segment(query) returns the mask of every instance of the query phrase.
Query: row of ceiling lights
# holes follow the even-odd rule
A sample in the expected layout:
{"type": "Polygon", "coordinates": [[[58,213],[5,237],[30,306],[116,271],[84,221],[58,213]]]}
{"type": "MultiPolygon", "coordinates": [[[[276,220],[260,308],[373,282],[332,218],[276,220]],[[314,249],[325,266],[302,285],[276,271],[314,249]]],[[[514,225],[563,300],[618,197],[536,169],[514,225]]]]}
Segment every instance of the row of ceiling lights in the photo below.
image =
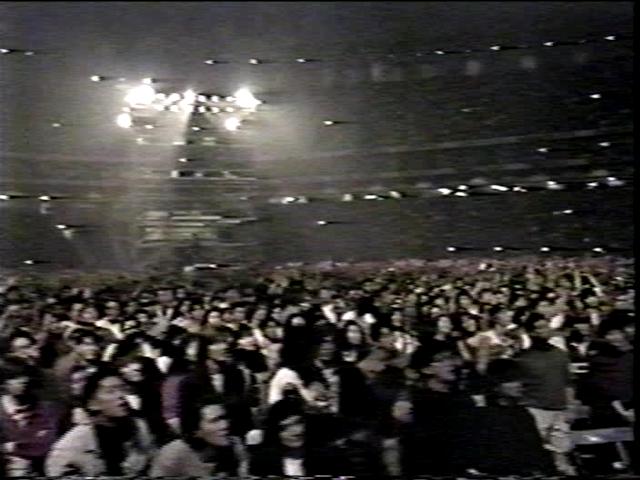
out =
{"type": "MultiPolygon", "coordinates": [[[[576,46],[594,43],[605,43],[623,40],[629,38],[633,38],[633,35],[623,34],[610,34],[606,35],[591,35],[578,40],[569,40],[547,41],[537,44],[503,45],[495,44],[488,47],[459,49],[460,48],[446,49],[438,49],[421,52],[408,52],[388,53],[384,55],[387,57],[392,58],[405,55],[410,55],[418,57],[429,55],[461,54],[533,49],[568,46],[576,46]]],[[[36,55],[36,51],[30,50],[4,47],[0,49],[0,55],[19,54],[30,56],[36,55]]],[[[265,63],[274,63],[274,60],[266,60],[254,57],[247,60],[247,64],[258,65],[265,63]]],[[[226,64],[231,62],[229,60],[205,59],[204,63],[208,65],[226,64]]],[[[297,63],[307,63],[321,60],[317,59],[298,57],[292,62],[297,63]]],[[[357,56],[374,55],[373,51],[369,53],[365,52],[357,56]]],[[[350,55],[341,55],[342,59],[350,55]]]]}

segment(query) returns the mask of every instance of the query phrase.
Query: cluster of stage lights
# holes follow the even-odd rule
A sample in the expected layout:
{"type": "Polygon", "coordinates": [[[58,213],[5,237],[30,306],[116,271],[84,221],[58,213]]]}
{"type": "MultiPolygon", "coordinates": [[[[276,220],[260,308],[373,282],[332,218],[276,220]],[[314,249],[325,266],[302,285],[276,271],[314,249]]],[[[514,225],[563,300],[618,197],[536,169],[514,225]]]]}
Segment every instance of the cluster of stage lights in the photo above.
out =
{"type": "MultiPolygon", "coordinates": [[[[128,106],[124,107],[122,112],[116,118],[116,123],[119,127],[127,129],[135,127],[135,111],[141,109],[153,109],[159,112],[165,111],[177,113],[200,114],[230,114],[237,113],[237,116],[229,116],[223,121],[224,128],[230,131],[237,131],[242,125],[242,116],[256,111],[257,107],[265,102],[256,98],[248,88],[241,88],[231,96],[208,95],[198,94],[191,89],[181,93],[174,92],[169,94],[157,92],[153,86],[154,80],[150,78],[142,79],[142,84],[131,89],[126,95],[124,100],[128,106]]],[[[105,78],[94,74],[91,78],[92,81],[101,81],[105,78]]],[[[152,123],[146,123],[143,128],[148,129],[156,128],[152,123]]],[[[201,127],[192,127],[193,131],[203,130],[201,127]]]]}

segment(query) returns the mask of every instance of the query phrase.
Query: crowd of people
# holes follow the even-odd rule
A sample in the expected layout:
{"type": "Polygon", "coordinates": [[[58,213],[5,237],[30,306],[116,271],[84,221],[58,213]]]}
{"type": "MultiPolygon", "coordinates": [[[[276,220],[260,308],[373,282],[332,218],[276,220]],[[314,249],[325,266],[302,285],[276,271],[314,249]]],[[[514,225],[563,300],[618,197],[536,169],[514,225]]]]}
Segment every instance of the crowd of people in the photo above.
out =
{"type": "MultiPolygon", "coordinates": [[[[560,259],[556,258],[411,265],[371,269],[346,268],[326,271],[300,268],[277,269],[217,286],[180,279],[90,287],[70,284],[47,288],[5,276],[0,296],[1,381],[0,414],[0,476],[191,476],[304,475],[403,476],[479,474],[500,475],[576,475],[583,468],[572,442],[572,429],[631,428],[634,423],[632,372],[634,329],[634,265],[617,259],[560,259]]],[[[602,444],[596,452],[609,465],[631,472],[635,466],[631,448],[621,461],[618,449],[602,444]]]]}

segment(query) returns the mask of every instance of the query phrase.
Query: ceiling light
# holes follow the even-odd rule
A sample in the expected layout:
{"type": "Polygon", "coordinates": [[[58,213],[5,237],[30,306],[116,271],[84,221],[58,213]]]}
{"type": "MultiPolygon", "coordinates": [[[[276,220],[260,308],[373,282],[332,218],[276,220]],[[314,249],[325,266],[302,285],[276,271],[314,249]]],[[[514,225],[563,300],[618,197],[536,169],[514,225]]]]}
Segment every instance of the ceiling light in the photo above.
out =
{"type": "Polygon", "coordinates": [[[606,41],[607,40],[610,41],[614,41],[618,38],[614,35],[612,35],[604,37],[606,41]]]}
{"type": "Polygon", "coordinates": [[[330,126],[335,124],[335,122],[330,120],[327,120],[323,121],[323,123],[325,126],[330,126]]]}
{"type": "Polygon", "coordinates": [[[68,226],[64,224],[60,224],[56,225],[56,228],[60,230],[64,230],[68,228],[68,226]]]}
{"type": "Polygon", "coordinates": [[[601,98],[601,94],[595,93],[588,96],[592,99],[599,99],[601,98]]]}
{"type": "Polygon", "coordinates": [[[142,83],[146,85],[153,85],[151,84],[155,83],[153,78],[148,77],[143,79],[142,78],[142,83]]]}
{"type": "Polygon", "coordinates": [[[220,97],[216,95],[212,95],[210,98],[210,101],[213,102],[218,102],[220,101],[220,97]]]}
{"type": "Polygon", "coordinates": [[[23,262],[23,263],[28,265],[32,265],[36,262],[33,260],[26,260],[24,261],[23,262]]]}
{"type": "Polygon", "coordinates": [[[205,95],[197,95],[196,98],[198,102],[207,102],[208,100],[207,96],[205,95]]]}
{"type": "Polygon", "coordinates": [[[182,99],[182,95],[181,95],[178,93],[172,93],[167,97],[167,101],[173,103],[180,101],[182,99]]]}
{"type": "Polygon", "coordinates": [[[225,110],[225,112],[231,113],[235,112],[235,108],[231,107],[226,107],[225,110]]]}
{"type": "Polygon", "coordinates": [[[404,196],[401,192],[395,191],[389,191],[389,195],[391,198],[400,199],[404,197],[404,196]]]}
{"type": "Polygon", "coordinates": [[[262,102],[253,95],[249,89],[245,88],[240,88],[234,95],[235,99],[234,100],[236,104],[241,108],[255,110],[256,107],[262,103],[262,102]]]}
{"type": "Polygon", "coordinates": [[[515,192],[519,192],[524,193],[528,191],[524,188],[520,186],[516,186],[511,189],[515,192]]]}
{"type": "Polygon", "coordinates": [[[59,128],[63,125],[61,123],[55,122],[56,123],[52,123],[51,126],[55,128],[59,128]]]}
{"type": "Polygon", "coordinates": [[[128,113],[120,113],[116,118],[116,123],[119,127],[124,128],[129,128],[131,127],[133,123],[132,116],[128,113]]]}
{"type": "Polygon", "coordinates": [[[0,48],[0,54],[7,54],[12,52],[12,50],[4,48],[0,48]]]}
{"type": "Polygon", "coordinates": [[[497,51],[501,50],[502,47],[498,45],[495,45],[490,47],[491,50],[497,51]]]}
{"type": "Polygon", "coordinates": [[[225,128],[230,131],[237,131],[241,124],[241,120],[235,117],[230,117],[225,120],[224,123],[225,128]]]}
{"type": "Polygon", "coordinates": [[[542,147],[537,149],[537,152],[544,153],[548,153],[549,149],[546,147],[542,147]]]}
{"type": "Polygon", "coordinates": [[[212,59],[208,59],[204,61],[205,64],[212,65],[218,63],[216,60],[212,59]]]}
{"type": "Polygon", "coordinates": [[[435,52],[434,50],[434,53],[440,55],[444,55],[445,53],[445,52],[440,50],[436,50],[435,52]]]}
{"type": "Polygon", "coordinates": [[[329,222],[322,220],[320,220],[315,223],[318,225],[327,225],[328,223],[329,222]]]}
{"type": "Polygon", "coordinates": [[[611,143],[609,142],[602,142],[598,143],[598,146],[603,147],[610,147],[611,145],[611,143]]]}
{"type": "Polygon", "coordinates": [[[555,42],[550,41],[548,42],[544,42],[543,45],[549,47],[551,47],[555,45],[555,42]]]}
{"type": "Polygon", "coordinates": [[[444,195],[449,195],[454,192],[450,189],[446,188],[441,188],[437,189],[438,192],[444,195]]]}
{"type": "Polygon", "coordinates": [[[191,130],[194,131],[201,131],[202,129],[203,128],[196,126],[191,127],[191,130]]]}
{"type": "Polygon", "coordinates": [[[342,199],[340,199],[344,202],[350,202],[354,200],[354,198],[353,194],[348,193],[342,195],[342,199]]]}
{"type": "Polygon", "coordinates": [[[298,58],[297,57],[296,62],[301,63],[306,63],[308,60],[304,58],[298,58]]]}
{"type": "Polygon", "coordinates": [[[450,246],[445,249],[449,252],[454,252],[458,249],[456,247],[450,246]]]}
{"type": "Polygon", "coordinates": [[[211,109],[212,113],[218,113],[222,110],[218,107],[212,107],[211,109]]]}
{"type": "Polygon", "coordinates": [[[5,201],[10,199],[11,197],[8,195],[4,194],[0,194],[0,200],[1,200],[5,201]]]}
{"type": "Polygon", "coordinates": [[[256,65],[261,63],[259,59],[253,58],[252,57],[249,61],[250,64],[252,64],[256,65]]]}
{"type": "Polygon", "coordinates": [[[599,247],[596,247],[592,249],[593,252],[598,253],[605,253],[605,250],[603,248],[599,247]]]}
{"type": "Polygon", "coordinates": [[[504,251],[504,248],[500,246],[495,246],[494,248],[493,246],[493,251],[500,252],[504,251]]]}
{"type": "Polygon", "coordinates": [[[33,51],[25,51],[23,54],[26,56],[31,56],[35,55],[35,52],[33,51]]]}
{"type": "Polygon", "coordinates": [[[467,197],[469,196],[468,193],[461,191],[459,191],[454,193],[454,196],[463,197],[467,197]]]}
{"type": "Polygon", "coordinates": [[[540,248],[540,251],[543,252],[549,252],[551,248],[544,246],[540,248]]]}
{"type": "Polygon", "coordinates": [[[505,192],[509,190],[509,188],[501,185],[498,185],[495,184],[490,186],[490,188],[494,190],[505,192]]]}
{"type": "Polygon", "coordinates": [[[126,96],[124,101],[133,106],[145,106],[151,104],[155,98],[156,93],[152,86],[146,85],[141,85],[130,90],[126,96]]]}
{"type": "Polygon", "coordinates": [[[99,82],[103,80],[105,78],[103,77],[98,75],[94,75],[90,77],[90,80],[94,82],[99,82]]]}
{"type": "Polygon", "coordinates": [[[51,197],[47,195],[43,195],[38,197],[38,199],[41,201],[50,201],[51,199],[51,197]]]}

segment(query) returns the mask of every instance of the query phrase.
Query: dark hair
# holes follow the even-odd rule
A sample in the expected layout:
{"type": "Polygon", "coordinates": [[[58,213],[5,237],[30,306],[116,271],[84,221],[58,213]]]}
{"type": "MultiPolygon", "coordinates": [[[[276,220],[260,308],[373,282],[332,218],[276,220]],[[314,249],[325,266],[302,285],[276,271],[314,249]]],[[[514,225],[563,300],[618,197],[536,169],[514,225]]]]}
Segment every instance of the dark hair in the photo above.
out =
{"type": "Polygon", "coordinates": [[[222,396],[213,393],[209,393],[194,400],[182,408],[180,415],[181,435],[185,442],[194,448],[198,450],[204,447],[203,441],[195,436],[200,427],[200,423],[202,418],[202,409],[207,406],[214,405],[219,405],[223,407],[228,414],[227,406],[222,396]]]}
{"type": "Polygon", "coordinates": [[[36,339],[30,332],[26,330],[21,328],[17,328],[10,334],[7,341],[9,348],[15,339],[21,338],[25,338],[29,340],[33,343],[36,343],[36,339]]]}
{"type": "Polygon", "coordinates": [[[272,447],[276,447],[280,446],[280,439],[279,435],[281,430],[281,422],[293,416],[300,416],[304,420],[305,416],[304,407],[304,401],[298,396],[287,396],[272,405],[269,409],[267,413],[264,425],[264,445],[272,447]]]}
{"type": "Polygon", "coordinates": [[[103,339],[100,335],[93,331],[85,328],[76,328],[70,333],[68,337],[68,341],[73,344],[77,345],[81,343],[86,339],[89,338],[94,340],[96,344],[100,344],[103,339]]]}
{"type": "Polygon", "coordinates": [[[118,370],[111,366],[105,365],[101,365],[87,377],[81,396],[81,405],[89,411],[88,406],[100,386],[100,384],[104,379],[112,377],[122,378],[118,370]]]}

